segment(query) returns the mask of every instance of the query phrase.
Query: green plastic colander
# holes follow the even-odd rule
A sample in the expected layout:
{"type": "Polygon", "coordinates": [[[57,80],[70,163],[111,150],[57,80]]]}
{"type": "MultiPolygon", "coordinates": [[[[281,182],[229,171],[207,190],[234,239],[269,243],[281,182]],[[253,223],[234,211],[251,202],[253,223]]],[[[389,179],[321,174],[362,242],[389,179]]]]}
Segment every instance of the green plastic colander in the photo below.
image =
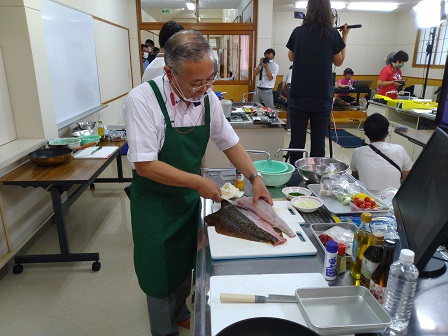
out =
{"type": "Polygon", "coordinates": [[[277,174],[286,172],[288,169],[288,165],[285,163],[280,161],[270,160],[263,160],[259,161],[255,161],[254,164],[255,167],[260,173],[277,174]]]}

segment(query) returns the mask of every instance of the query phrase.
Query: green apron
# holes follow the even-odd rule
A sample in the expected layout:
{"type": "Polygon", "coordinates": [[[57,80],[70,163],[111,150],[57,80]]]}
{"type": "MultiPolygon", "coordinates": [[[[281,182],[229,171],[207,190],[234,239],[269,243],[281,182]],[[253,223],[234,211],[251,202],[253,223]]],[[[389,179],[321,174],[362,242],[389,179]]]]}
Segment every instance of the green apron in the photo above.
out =
{"type": "MultiPolygon", "coordinates": [[[[195,258],[197,249],[197,230],[200,219],[201,206],[199,194],[194,190],[189,188],[168,186],[140,176],[134,170],[133,175],[131,199],[131,211],[134,248],[134,264],[140,287],[148,295],[154,297],[165,297],[171,294],[185,279],[191,272],[194,267],[195,258]]],[[[158,160],[190,173],[200,174],[201,161],[205,152],[210,133],[210,112],[208,96],[205,100],[205,125],[174,128],[171,123],[166,107],[158,87],[153,81],[149,81],[157,99],[165,119],[166,129],[164,144],[158,156],[158,160]]]]}

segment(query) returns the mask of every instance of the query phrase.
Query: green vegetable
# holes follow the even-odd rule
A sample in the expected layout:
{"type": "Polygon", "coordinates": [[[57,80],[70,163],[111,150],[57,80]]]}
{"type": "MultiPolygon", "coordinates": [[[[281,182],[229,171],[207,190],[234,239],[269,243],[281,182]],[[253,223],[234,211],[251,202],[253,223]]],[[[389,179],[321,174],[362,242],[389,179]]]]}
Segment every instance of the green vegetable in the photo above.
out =
{"type": "Polygon", "coordinates": [[[300,196],[304,196],[304,194],[297,192],[292,192],[287,195],[295,197],[300,196]]]}

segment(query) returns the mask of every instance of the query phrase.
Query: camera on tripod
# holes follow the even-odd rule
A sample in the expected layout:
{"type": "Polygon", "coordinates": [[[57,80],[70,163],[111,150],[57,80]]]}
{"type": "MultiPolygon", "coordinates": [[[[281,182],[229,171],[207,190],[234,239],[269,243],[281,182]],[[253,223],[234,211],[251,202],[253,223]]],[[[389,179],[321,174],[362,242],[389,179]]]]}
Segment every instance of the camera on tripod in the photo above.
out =
{"type": "Polygon", "coordinates": [[[263,58],[263,63],[267,64],[268,62],[269,64],[270,60],[268,57],[264,57],[266,58],[263,58]]]}

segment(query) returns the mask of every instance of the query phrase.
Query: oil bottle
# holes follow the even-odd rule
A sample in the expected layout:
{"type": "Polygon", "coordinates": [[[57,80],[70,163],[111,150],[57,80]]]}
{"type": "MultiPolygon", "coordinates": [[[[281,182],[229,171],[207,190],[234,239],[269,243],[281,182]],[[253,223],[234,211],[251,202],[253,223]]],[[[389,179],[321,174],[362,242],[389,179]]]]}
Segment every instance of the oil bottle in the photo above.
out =
{"type": "Polygon", "coordinates": [[[101,142],[105,140],[105,129],[103,125],[101,120],[98,121],[97,132],[98,136],[102,137],[100,139],[101,142]]]}
{"type": "Polygon", "coordinates": [[[373,273],[378,266],[382,258],[383,248],[384,234],[380,232],[372,232],[371,245],[366,249],[364,253],[363,258],[361,265],[361,271],[360,284],[368,289],[369,289],[370,280],[373,273]]]}
{"type": "Polygon", "coordinates": [[[372,220],[372,215],[368,212],[363,212],[361,215],[361,223],[359,227],[355,233],[352,248],[352,256],[353,260],[350,265],[350,271],[353,278],[357,280],[356,284],[359,285],[359,281],[361,276],[361,267],[363,255],[365,251],[371,244],[371,240],[372,232],[370,224],[372,220]]]}
{"type": "Polygon", "coordinates": [[[242,173],[237,170],[236,170],[235,187],[239,189],[240,191],[244,191],[244,177],[242,173]]]}

